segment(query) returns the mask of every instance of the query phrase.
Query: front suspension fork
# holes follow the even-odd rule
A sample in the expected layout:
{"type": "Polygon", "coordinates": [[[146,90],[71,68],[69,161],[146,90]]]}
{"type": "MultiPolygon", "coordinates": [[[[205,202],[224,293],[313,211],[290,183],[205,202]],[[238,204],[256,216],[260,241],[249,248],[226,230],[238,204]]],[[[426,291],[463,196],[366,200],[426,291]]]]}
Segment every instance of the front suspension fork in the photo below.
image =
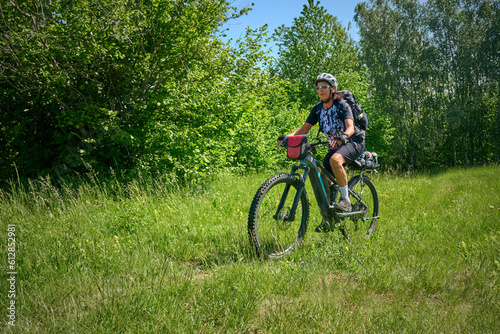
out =
{"type": "Polygon", "coordinates": [[[295,221],[295,215],[302,193],[305,186],[305,181],[307,178],[308,173],[310,169],[309,167],[302,165],[297,166],[293,166],[291,175],[298,177],[299,181],[299,186],[293,202],[292,206],[288,215],[280,214],[281,211],[285,205],[291,185],[289,184],[286,185],[276,212],[273,217],[276,220],[291,221],[295,221]],[[295,172],[299,169],[305,169],[303,176],[302,174],[295,172]]]}

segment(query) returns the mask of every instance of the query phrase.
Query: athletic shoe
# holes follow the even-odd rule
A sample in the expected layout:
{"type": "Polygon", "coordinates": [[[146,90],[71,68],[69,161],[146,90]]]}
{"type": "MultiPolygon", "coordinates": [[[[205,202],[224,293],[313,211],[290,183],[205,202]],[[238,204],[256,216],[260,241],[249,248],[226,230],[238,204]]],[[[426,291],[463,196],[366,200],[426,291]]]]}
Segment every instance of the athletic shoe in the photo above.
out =
{"type": "Polygon", "coordinates": [[[341,201],[340,199],[339,203],[334,204],[335,208],[341,209],[343,211],[349,212],[353,209],[352,208],[351,202],[348,197],[344,198],[341,198],[341,201]]]}

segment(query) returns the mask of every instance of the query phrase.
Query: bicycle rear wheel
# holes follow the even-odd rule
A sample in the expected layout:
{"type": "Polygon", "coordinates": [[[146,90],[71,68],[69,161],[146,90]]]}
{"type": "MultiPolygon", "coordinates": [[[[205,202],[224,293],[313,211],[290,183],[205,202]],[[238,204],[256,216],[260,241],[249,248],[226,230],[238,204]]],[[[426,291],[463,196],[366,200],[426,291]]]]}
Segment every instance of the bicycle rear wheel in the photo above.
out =
{"type": "Polygon", "coordinates": [[[299,180],[295,177],[289,174],[279,174],[273,176],[264,182],[255,195],[251,205],[248,220],[248,231],[251,244],[256,248],[257,252],[260,256],[273,258],[282,256],[290,252],[294,249],[300,246],[307,229],[307,223],[309,215],[309,202],[305,188],[303,188],[297,208],[294,217],[290,216],[290,212],[299,187],[299,180]]]}
{"type": "Polygon", "coordinates": [[[345,218],[341,225],[341,231],[346,238],[352,239],[369,236],[373,232],[376,227],[378,222],[379,206],[379,200],[377,191],[375,185],[371,179],[364,175],[357,175],[349,180],[348,185],[350,192],[349,194],[352,205],[352,212],[358,212],[360,213],[345,218]]]}

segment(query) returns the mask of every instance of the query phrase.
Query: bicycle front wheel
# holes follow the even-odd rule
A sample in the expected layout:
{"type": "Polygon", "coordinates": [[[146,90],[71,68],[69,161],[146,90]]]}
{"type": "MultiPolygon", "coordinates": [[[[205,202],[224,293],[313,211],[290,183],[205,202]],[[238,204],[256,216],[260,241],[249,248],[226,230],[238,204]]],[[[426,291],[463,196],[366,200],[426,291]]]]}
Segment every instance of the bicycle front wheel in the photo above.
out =
{"type": "Polygon", "coordinates": [[[341,223],[341,231],[346,238],[351,239],[358,237],[368,236],[373,232],[376,227],[378,222],[379,206],[379,200],[377,191],[374,182],[368,177],[364,175],[357,175],[348,182],[350,200],[351,200],[353,213],[357,212],[359,213],[348,217],[341,223]]]}
{"type": "Polygon", "coordinates": [[[279,174],[273,176],[264,182],[255,195],[251,205],[248,220],[248,231],[251,244],[256,248],[258,254],[262,256],[271,258],[280,257],[290,252],[294,249],[300,246],[307,229],[307,223],[309,215],[309,202],[305,188],[302,189],[299,201],[294,215],[291,215],[291,211],[295,197],[299,189],[299,180],[295,177],[289,174],[279,174]]]}

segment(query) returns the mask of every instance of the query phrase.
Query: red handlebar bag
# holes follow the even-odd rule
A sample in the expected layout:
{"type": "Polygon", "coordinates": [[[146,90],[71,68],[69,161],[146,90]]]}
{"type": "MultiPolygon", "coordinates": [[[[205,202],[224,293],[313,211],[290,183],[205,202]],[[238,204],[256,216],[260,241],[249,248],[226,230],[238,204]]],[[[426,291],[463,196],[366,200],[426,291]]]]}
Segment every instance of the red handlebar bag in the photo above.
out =
{"type": "Polygon", "coordinates": [[[307,156],[308,152],[308,134],[302,135],[288,136],[285,142],[287,147],[287,155],[289,159],[296,160],[302,160],[307,156]]]}

